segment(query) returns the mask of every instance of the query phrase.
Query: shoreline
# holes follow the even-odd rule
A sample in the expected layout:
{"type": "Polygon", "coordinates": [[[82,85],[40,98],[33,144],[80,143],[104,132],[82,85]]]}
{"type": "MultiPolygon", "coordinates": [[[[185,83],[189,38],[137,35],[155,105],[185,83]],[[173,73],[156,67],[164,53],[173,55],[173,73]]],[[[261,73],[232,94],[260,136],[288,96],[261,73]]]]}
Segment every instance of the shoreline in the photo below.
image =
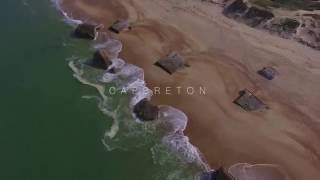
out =
{"type": "MultiPolygon", "coordinates": [[[[159,105],[159,119],[154,124],[157,130],[163,131],[165,128],[165,133],[161,135],[161,144],[165,146],[175,158],[180,159],[178,163],[183,163],[188,167],[192,169],[197,169],[194,177],[199,173],[211,170],[199,150],[199,149],[191,144],[188,137],[184,133],[188,120],[187,116],[180,110],[170,106],[164,105],[159,105]]],[[[132,84],[126,82],[126,80],[120,80],[117,76],[124,75],[130,77],[126,73],[135,69],[144,71],[138,67],[128,63],[122,59],[118,58],[118,54],[122,51],[122,44],[119,40],[110,38],[106,40],[104,38],[103,33],[101,39],[96,39],[92,40],[95,42],[100,40],[103,44],[96,44],[92,45],[94,49],[99,49],[104,48],[105,44],[111,41],[117,41],[121,44],[116,56],[112,59],[114,67],[122,69],[119,73],[113,74],[104,73],[99,85],[81,76],[85,73],[78,69],[71,59],[68,64],[74,74],[72,75],[81,83],[90,86],[96,89],[102,98],[102,101],[106,101],[109,97],[104,94],[108,91],[104,86],[110,83],[119,83],[123,85],[110,86],[115,89],[122,95],[122,91],[125,91],[125,95],[129,95],[131,101],[129,105],[131,110],[132,117],[138,122],[135,123],[141,123],[141,121],[137,118],[133,112],[133,107],[141,100],[145,98],[151,99],[153,95],[152,90],[145,86],[144,78],[143,80],[142,78],[143,84],[139,84],[139,75],[133,84],[138,81],[138,83],[136,88],[131,89],[132,84]],[[116,66],[120,64],[124,65],[121,68],[116,66]],[[120,73],[124,70],[125,74],[120,73]],[[144,88],[140,88],[141,85],[144,88]]],[[[103,109],[99,109],[105,114],[113,118],[114,122],[109,130],[105,132],[105,137],[112,139],[116,136],[119,130],[119,123],[116,119],[117,110],[113,112],[103,109]]],[[[59,4],[55,5],[62,14],[69,25],[76,26],[83,23],[82,21],[71,17],[61,8],[59,4]]],[[[103,145],[109,150],[113,149],[102,139],[103,145]]],[[[155,92],[161,94],[160,87],[155,87],[155,92]]],[[[199,87],[200,94],[206,91],[203,88],[199,87]]],[[[180,94],[182,87],[177,87],[178,94],[180,94]]],[[[188,87],[186,92],[190,93],[188,88],[188,87]]],[[[112,94],[109,90],[109,94],[112,95],[112,94]]],[[[152,148],[157,148],[157,145],[152,148]]],[[[131,74],[135,76],[135,73],[131,74]]]]}
{"type": "MultiPolygon", "coordinates": [[[[292,167],[288,168],[290,161],[283,163],[284,159],[276,160],[276,157],[286,152],[297,162],[304,162],[300,159],[295,159],[295,154],[300,155],[286,150],[285,146],[279,148],[283,151],[278,153],[270,148],[260,150],[256,146],[267,146],[259,143],[260,139],[266,140],[274,146],[278,144],[294,147],[297,151],[301,151],[300,147],[287,137],[296,138],[295,125],[289,125],[289,131],[292,131],[292,136],[284,136],[273,127],[272,123],[256,124],[261,128],[266,127],[270,128],[271,132],[281,135],[282,139],[278,140],[270,138],[267,132],[254,132],[259,137],[250,137],[250,133],[232,130],[239,128],[243,130],[252,128],[254,124],[251,119],[255,121],[267,120],[271,118],[278,120],[285,119],[281,121],[283,128],[289,124],[288,117],[299,116],[293,119],[306,118],[304,112],[298,111],[300,114],[295,113],[291,115],[292,109],[296,110],[296,106],[290,107],[285,99],[281,98],[281,95],[289,93],[283,91],[275,95],[271,94],[272,88],[263,84],[264,82],[255,77],[255,78],[250,77],[243,72],[247,70],[249,63],[244,66],[241,62],[235,62],[233,57],[243,53],[231,45],[231,52],[235,52],[229,57],[215,49],[219,46],[215,44],[208,49],[206,46],[211,43],[210,40],[202,43],[195,39],[203,37],[200,33],[195,37],[184,35],[194,30],[190,29],[183,33],[171,24],[170,26],[162,24],[166,17],[149,17],[152,19],[141,20],[141,24],[137,23],[133,31],[119,35],[120,40],[125,42],[122,56],[131,63],[137,64],[145,70],[147,85],[153,87],[160,84],[160,86],[175,85],[179,82],[182,84],[192,85],[196,82],[199,84],[206,83],[209,77],[213,75],[213,79],[209,78],[216,81],[219,87],[210,84],[209,87],[222,96],[221,98],[214,95],[210,95],[209,99],[198,97],[188,98],[184,96],[180,97],[166,97],[162,96],[156,97],[153,101],[159,104],[170,104],[183,110],[191,120],[188,126],[187,133],[191,140],[204,154],[212,167],[225,166],[229,167],[233,164],[241,162],[280,164],[292,177],[302,177],[301,173],[293,172],[292,167]],[[247,87],[255,89],[265,88],[268,92],[258,91],[258,95],[262,96],[266,101],[276,107],[280,108],[281,112],[258,112],[251,115],[246,114],[232,105],[224,103],[227,98],[230,102],[234,98],[239,87],[247,87]],[[150,60],[156,60],[156,58],[164,54],[172,48],[181,52],[191,63],[191,69],[177,74],[171,79],[160,70],[152,66],[150,60]],[[213,130],[224,129],[217,132],[212,132],[205,136],[203,132],[210,132],[212,127],[210,121],[202,121],[199,126],[197,119],[209,119],[204,115],[209,114],[222,121],[214,120],[214,125],[218,127],[213,130]],[[219,102],[214,104],[213,115],[207,108],[197,109],[197,113],[192,113],[194,108],[193,104],[202,104],[213,105],[211,100],[219,102]],[[248,147],[238,152],[233,149],[242,142],[248,141],[254,141],[248,147]],[[224,145],[217,150],[212,150],[213,148],[205,147],[208,142],[219,145],[224,145]],[[223,72],[231,72],[231,77],[220,79],[223,72]],[[241,125],[229,119],[241,120],[246,125],[241,125]],[[230,87],[223,85],[229,81],[235,84],[230,87]],[[280,98],[280,102],[273,103],[271,99],[280,98]],[[269,153],[267,157],[261,158],[264,151],[269,153]],[[207,78],[198,82],[196,77],[200,78],[205,76],[207,78]],[[142,48],[149,42],[147,52],[142,48]],[[197,62],[196,58],[201,58],[202,62],[197,62]],[[194,69],[203,70],[200,74],[194,69]],[[233,158],[227,157],[236,152],[233,158]],[[161,44],[152,43],[161,40],[161,44]],[[211,62],[213,57],[216,62],[211,62]],[[225,137],[228,142],[223,142],[225,137]],[[189,78],[193,81],[185,81],[189,78]],[[169,36],[166,38],[162,33],[169,36]],[[225,124],[223,120],[229,121],[225,124]],[[232,115],[234,112],[238,116],[232,115]],[[258,118],[262,114],[263,118],[258,118]],[[144,37],[140,36],[143,32],[144,37]],[[225,133],[231,133],[231,136],[225,133]],[[275,153],[274,157],[270,155],[275,153]],[[240,134],[240,138],[236,137],[240,134]],[[246,149],[248,152],[242,151],[246,149]],[[250,155],[250,152],[255,154],[250,155]]],[[[117,9],[121,9],[126,12],[116,15],[112,15],[111,18],[102,18],[101,13],[94,13],[99,10],[93,8],[88,12],[75,13],[71,9],[84,8],[91,9],[90,3],[85,1],[74,1],[81,3],[76,6],[69,6],[72,15],[81,17],[81,13],[87,14],[93,17],[97,16],[96,21],[103,22],[106,26],[119,17],[125,17],[126,14],[133,16],[132,20],[136,21],[142,19],[144,15],[137,13],[132,13],[133,7],[141,5],[137,2],[133,5],[129,3],[122,6],[112,1],[117,9]]],[[[307,124],[303,129],[311,129],[309,137],[317,138],[313,131],[316,127],[311,127],[307,124]]],[[[270,50],[275,50],[269,45],[263,48],[270,50]]],[[[280,61],[288,63],[287,59],[282,57],[280,61]]],[[[296,63],[298,58],[293,58],[291,64],[296,63]]],[[[280,54],[284,54],[291,50],[281,51],[280,47],[280,54]]],[[[267,54],[271,56],[279,58],[278,54],[267,54]]],[[[311,112],[317,118],[317,111],[311,112]]],[[[227,26],[231,22],[227,22],[222,26],[227,26]]],[[[250,33],[255,30],[249,30],[245,33],[250,33]]],[[[285,45],[289,41],[283,40],[285,45]]],[[[292,52],[289,56],[295,57],[292,52]]],[[[317,62],[315,67],[320,66],[317,62]]],[[[316,175],[314,170],[311,174],[316,175]]],[[[154,12],[158,10],[153,8],[154,12]]],[[[298,46],[295,44],[289,46],[298,46]]],[[[134,7],[137,9],[142,7],[134,7]]],[[[317,148],[313,150],[316,152],[317,148]]]]}

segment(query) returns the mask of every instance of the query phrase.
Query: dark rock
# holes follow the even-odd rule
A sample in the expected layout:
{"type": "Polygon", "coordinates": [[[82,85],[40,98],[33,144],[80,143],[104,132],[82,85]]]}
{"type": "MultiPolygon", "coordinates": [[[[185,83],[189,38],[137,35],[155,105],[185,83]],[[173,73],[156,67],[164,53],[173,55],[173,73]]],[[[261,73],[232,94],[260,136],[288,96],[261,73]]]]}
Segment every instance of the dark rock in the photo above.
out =
{"type": "Polygon", "coordinates": [[[110,68],[108,71],[108,73],[115,74],[116,73],[116,69],[114,68],[110,68]]]}
{"type": "Polygon", "coordinates": [[[96,51],[94,55],[93,62],[93,66],[97,68],[100,68],[105,70],[109,68],[108,67],[112,65],[112,61],[110,60],[108,55],[108,51],[103,49],[100,49],[96,51]]]}
{"type": "Polygon", "coordinates": [[[102,26],[104,25],[100,25],[96,26],[98,25],[88,24],[84,23],[84,24],[77,25],[79,26],[75,29],[74,34],[76,37],[81,38],[93,40],[96,38],[97,34],[97,30],[104,27],[102,26]]]}
{"type": "Polygon", "coordinates": [[[257,7],[253,6],[254,7],[250,7],[246,13],[244,14],[243,19],[245,19],[245,23],[250,26],[255,27],[268,20],[269,20],[274,17],[273,13],[265,9],[261,9],[257,7]]]}
{"type": "Polygon", "coordinates": [[[238,105],[242,108],[247,111],[254,111],[266,108],[268,107],[259,99],[248,90],[244,90],[239,92],[240,96],[233,102],[238,105]]]}
{"type": "Polygon", "coordinates": [[[308,14],[303,14],[303,16],[308,17],[310,17],[314,19],[315,20],[320,20],[320,14],[313,14],[309,13],[311,14],[306,13],[308,14]]]}
{"type": "Polygon", "coordinates": [[[252,3],[258,6],[260,6],[266,8],[279,8],[288,10],[292,11],[299,10],[308,10],[306,11],[320,10],[320,1],[318,0],[251,0],[252,3]]]}
{"type": "Polygon", "coordinates": [[[227,4],[226,5],[223,11],[223,12],[226,16],[235,18],[241,16],[248,8],[247,4],[242,0],[234,0],[232,1],[227,4]]]}
{"type": "Polygon", "coordinates": [[[277,72],[274,68],[270,67],[264,67],[264,68],[258,71],[258,75],[259,74],[269,80],[273,80],[277,74],[277,72]]]}
{"type": "Polygon", "coordinates": [[[224,9],[223,13],[228,17],[241,21],[250,26],[255,27],[261,24],[274,17],[273,13],[266,9],[255,7],[257,6],[253,6],[243,1],[245,0],[234,0],[227,4],[224,8],[224,9]]]}
{"type": "Polygon", "coordinates": [[[295,33],[297,32],[297,28],[300,26],[300,22],[298,20],[287,17],[277,17],[275,18],[274,18],[270,21],[264,25],[264,28],[268,30],[272,33],[274,33],[284,38],[288,38],[286,39],[292,38],[295,33]]]}
{"type": "Polygon", "coordinates": [[[113,25],[108,29],[111,31],[116,32],[114,33],[119,33],[125,30],[130,30],[131,28],[130,24],[128,20],[117,20],[117,21],[113,23],[113,25]]]}
{"type": "Polygon", "coordinates": [[[201,173],[198,179],[201,180],[234,180],[234,178],[222,168],[219,169],[215,171],[205,172],[201,173]]]}
{"type": "Polygon", "coordinates": [[[149,121],[156,120],[158,117],[159,110],[158,106],[153,105],[148,99],[144,99],[137,103],[134,108],[134,112],[139,119],[143,121],[149,121]]]}
{"type": "Polygon", "coordinates": [[[257,3],[258,1],[231,0],[225,5],[223,13],[226,17],[232,18],[238,21],[246,24],[252,27],[264,29],[271,33],[287,39],[292,39],[310,47],[315,49],[320,50],[320,16],[319,12],[311,11],[307,12],[300,12],[293,16],[289,17],[275,17],[271,10],[271,7],[276,7],[273,5],[280,5],[277,7],[286,8],[292,7],[295,9],[308,9],[309,7],[316,8],[320,8],[320,2],[313,0],[301,0],[283,1],[279,1],[273,0],[269,3],[274,4],[265,8],[257,3]]]}
{"type": "Polygon", "coordinates": [[[184,68],[185,67],[190,67],[190,65],[186,64],[184,58],[177,53],[175,52],[173,52],[171,53],[165,57],[156,62],[155,65],[158,66],[170,74],[172,74],[176,72],[176,71],[184,68]]]}
{"type": "Polygon", "coordinates": [[[315,2],[312,2],[308,4],[306,9],[310,11],[316,10],[320,10],[320,2],[319,1],[317,2],[313,1],[315,2]]]}
{"type": "Polygon", "coordinates": [[[320,15],[318,14],[304,14],[299,17],[301,22],[304,25],[300,27],[299,26],[298,31],[300,33],[296,34],[295,39],[299,42],[315,49],[320,50],[320,15]]]}
{"type": "Polygon", "coordinates": [[[282,23],[283,27],[282,25],[282,30],[289,33],[296,33],[296,29],[298,28],[300,24],[297,20],[288,18],[285,18],[282,23]]]}

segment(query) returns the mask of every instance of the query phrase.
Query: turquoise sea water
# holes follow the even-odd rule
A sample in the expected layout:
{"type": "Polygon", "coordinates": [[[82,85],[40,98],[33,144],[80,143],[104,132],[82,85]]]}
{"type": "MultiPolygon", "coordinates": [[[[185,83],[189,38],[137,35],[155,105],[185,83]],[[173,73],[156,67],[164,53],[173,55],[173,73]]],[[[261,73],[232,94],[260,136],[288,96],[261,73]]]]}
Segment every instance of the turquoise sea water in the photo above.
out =
{"type": "Polygon", "coordinates": [[[0,30],[2,37],[0,56],[1,61],[0,70],[1,85],[0,124],[0,179],[7,180],[125,180],[180,179],[193,179],[193,174],[185,164],[179,162],[159,145],[154,134],[148,125],[136,125],[129,121],[126,105],[128,97],[117,97],[108,103],[110,110],[122,104],[118,118],[120,117],[118,134],[114,138],[107,141],[112,151],[105,147],[102,142],[105,133],[112,125],[114,119],[102,113],[98,107],[99,95],[96,89],[80,83],[72,76],[73,72],[68,65],[70,60],[77,62],[90,57],[92,52],[87,41],[71,39],[70,34],[72,28],[63,21],[49,0],[12,0],[2,2],[0,14],[3,19],[0,30]]]}

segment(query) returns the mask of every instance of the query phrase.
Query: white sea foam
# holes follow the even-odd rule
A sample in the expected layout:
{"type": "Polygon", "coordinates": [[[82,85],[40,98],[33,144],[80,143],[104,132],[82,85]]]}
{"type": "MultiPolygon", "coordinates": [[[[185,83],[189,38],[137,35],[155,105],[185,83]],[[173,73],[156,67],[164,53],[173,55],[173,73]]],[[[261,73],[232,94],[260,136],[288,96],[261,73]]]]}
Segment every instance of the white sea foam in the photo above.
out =
{"type": "MultiPolygon", "coordinates": [[[[80,82],[86,85],[92,86],[92,87],[96,88],[99,93],[101,97],[101,99],[95,96],[83,96],[83,98],[89,99],[94,98],[98,99],[99,103],[98,105],[100,110],[105,114],[112,118],[113,119],[113,123],[110,129],[105,132],[105,137],[114,138],[118,132],[119,130],[119,122],[117,118],[118,108],[114,111],[108,110],[105,106],[104,104],[108,101],[108,97],[105,94],[105,87],[106,86],[95,83],[90,82],[90,81],[83,77],[84,72],[83,69],[76,66],[75,62],[77,59],[76,57],[72,57],[67,59],[69,67],[71,68],[74,73],[73,76],[80,82]]],[[[94,47],[97,48],[101,48],[105,47],[110,49],[110,55],[115,54],[113,55],[118,56],[119,53],[122,49],[122,45],[120,41],[115,40],[111,40],[106,43],[102,44],[98,44],[94,47]]],[[[64,19],[65,22],[70,25],[75,27],[76,26],[83,23],[81,20],[74,19],[67,14],[61,7],[60,2],[60,0],[51,0],[59,12],[63,15],[64,19]]],[[[121,68],[121,66],[125,64],[123,60],[117,59],[113,59],[114,63],[113,62],[113,67],[117,68],[121,68]]],[[[113,148],[110,146],[103,140],[103,143],[107,149],[111,151],[113,148]]]]}
{"type": "MultiPolygon", "coordinates": [[[[189,138],[182,133],[186,128],[188,120],[187,116],[181,111],[175,108],[168,106],[160,106],[159,122],[157,121],[161,126],[163,128],[167,131],[166,135],[162,139],[162,143],[165,145],[175,154],[182,160],[187,163],[194,164],[204,170],[208,169],[208,165],[204,161],[200,154],[198,149],[190,143],[189,138]]],[[[132,96],[130,105],[132,107],[140,101],[145,98],[150,99],[152,95],[152,91],[146,87],[146,84],[144,80],[144,70],[134,65],[125,63],[125,61],[116,57],[112,59],[113,64],[104,73],[100,81],[104,83],[115,83],[119,91],[124,90],[127,92],[130,92],[132,96]],[[113,67],[114,72],[110,74],[109,70],[113,67]]],[[[109,131],[106,134],[112,137],[116,135],[109,131]]],[[[118,131],[119,125],[117,124],[114,128],[118,131]]],[[[103,46],[103,48],[109,47],[107,46],[103,46]]],[[[111,48],[114,46],[109,46],[111,48]]]]}
{"type": "Polygon", "coordinates": [[[109,83],[112,82],[117,84],[119,88],[122,88],[133,82],[137,80],[144,80],[143,77],[143,70],[140,68],[136,66],[130,64],[126,64],[122,65],[118,58],[119,65],[123,67],[118,68],[120,67],[119,66],[114,69],[115,72],[114,73],[110,73],[108,70],[109,70],[113,67],[110,67],[104,74],[101,80],[101,81],[105,83],[109,83]]]}
{"type": "Polygon", "coordinates": [[[113,58],[112,60],[112,64],[109,68],[108,70],[110,70],[112,68],[117,72],[119,72],[124,66],[126,64],[124,60],[117,58],[113,58]]]}
{"type": "MultiPolygon", "coordinates": [[[[164,157],[168,157],[171,155],[165,155],[162,157],[157,159],[158,153],[168,153],[167,151],[161,148],[164,145],[180,159],[185,162],[196,165],[205,171],[210,170],[209,166],[205,163],[198,149],[190,143],[189,138],[182,133],[186,128],[188,120],[187,116],[181,111],[175,108],[168,106],[160,106],[159,120],[154,123],[158,125],[166,131],[165,135],[162,137],[160,148],[156,145],[151,150],[155,160],[165,167],[170,159],[164,157]]],[[[107,41],[94,45],[95,50],[103,48],[108,49],[112,64],[104,73],[101,79],[101,82],[108,83],[114,83],[118,86],[118,90],[125,89],[125,90],[134,92],[132,95],[131,108],[142,99],[146,98],[150,99],[152,95],[152,91],[146,87],[146,84],[144,80],[144,70],[131,64],[127,64],[123,59],[117,58],[123,47],[122,44],[119,40],[109,39],[107,41]],[[113,68],[114,74],[108,71],[113,68]]],[[[94,98],[99,101],[98,106],[101,111],[113,119],[113,123],[109,130],[104,133],[105,138],[101,141],[107,149],[111,151],[116,148],[114,144],[106,141],[106,139],[113,140],[120,130],[119,111],[120,105],[113,111],[107,107],[108,98],[105,94],[106,89],[104,85],[93,83],[83,77],[84,72],[82,68],[78,68],[74,62],[74,57],[69,62],[69,67],[73,70],[74,74],[73,76],[82,83],[96,88],[102,98],[95,96],[83,96],[83,98],[90,99],[94,98]]],[[[285,172],[280,166],[268,164],[262,164],[252,165],[245,163],[238,163],[229,168],[229,173],[231,174],[238,180],[279,180],[290,180],[285,172]]],[[[52,0],[56,8],[61,12],[64,17],[65,22],[73,26],[83,23],[81,20],[77,20],[70,17],[67,13],[63,11],[60,5],[60,0],[52,0]]],[[[190,175],[184,179],[182,170],[177,169],[177,170],[170,169],[171,173],[167,175],[166,179],[171,180],[179,179],[182,180],[189,179],[190,175]]],[[[127,137],[134,133],[130,128],[132,124],[128,119],[122,120],[128,124],[128,131],[130,133],[123,136],[127,137]]],[[[162,180],[163,175],[159,175],[160,179],[162,180]]],[[[149,128],[154,126],[144,126],[149,128]]],[[[117,138],[115,142],[120,141],[117,138]]]]}
{"type": "Polygon", "coordinates": [[[179,131],[183,131],[186,129],[188,120],[187,116],[181,111],[175,108],[168,106],[159,106],[159,119],[161,124],[165,130],[169,133],[175,133],[179,131]]]}
{"type": "MultiPolygon", "coordinates": [[[[131,108],[144,98],[150,99],[152,95],[152,91],[146,87],[146,84],[144,80],[144,70],[134,65],[125,63],[125,61],[117,57],[122,49],[122,44],[119,40],[109,39],[106,42],[94,45],[95,50],[101,48],[108,49],[111,56],[112,65],[106,70],[100,80],[102,83],[115,83],[119,90],[125,90],[132,93],[132,97],[130,105],[131,108]],[[114,73],[110,73],[109,69],[113,69],[114,73]]],[[[162,139],[162,143],[166,146],[183,161],[189,163],[194,164],[204,170],[208,169],[208,165],[203,160],[197,148],[191,144],[188,137],[183,134],[183,132],[187,126],[188,118],[182,111],[169,106],[160,106],[160,110],[159,121],[154,123],[161,123],[161,127],[165,127],[167,133],[162,139]]],[[[114,119],[113,125],[111,127],[105,134],[105,138],[111,139],[116,136],[120,128],[119,122],[117,119],[117,111],[112,112],[112,111],[106,109],[104,105],[108,98],[105,94],[105,86],[91,82],[82,77],[83,71],[78,69],[74,63],[74,61],[70,61],[69,64],[70,68],[74,71],[74,77],[84,84],[94,87],[97,89],[102,99],[99,104],[99,108],[106,114],[114,119]]],[[[82,23],[82,21],[73,19],[65,12],[61,8],[59,0],[53,0],[56,7],[62,14],[64,16],[67,23],[74,26],[82,23]]],[[[104,139],[103,143],[109,150],[113,149],[112,145],[108,144],[104,139]]],[[[175,179],[172,176],[171,179],[175,179]]]]}
{"type": "MultiPolygon", "coordinates": [[[[75,65],[74,60],[70,60],[69,63],[69,67],[73,70],[74,74],[73,76],[80,82],[86,85],[96,88],[100,95],[100,97],[94,96],[84,96],[81,98],[90,99],[94,99],[98,100],[98,106],[102,113],[108,116],[108,117],[112,118],[113,122],[111,127],[105,132],[104,136],[110,138],[108,139],[113,139],[117,134],[119,130],[119,121],[118,117],[117,117],[120,106],[114,110],[112,110],[108,109],[107,103],[109,99],[108,98],[105,94],[105,87],[102,85],[93,83],[82,77],[84,73],[82,69],[79,68],[75,65]]],[[[109,145],[103,140],[103,143],[105,146],[109,151],[113,150],[113,147],[109,145]]]]}
{"type": "Polygon", "coordinates": [[[123,46],[121,42],[121,41],[114,39],[107,39],[106,41],[102,43],[95,44],[92,46],[96,49],[104,49],[108,50],[108,53],[110,57],[108,58],[113,59],[118,58],[119,53],[122,51],[123,46]]]}
{"type": "Polygon", "coordinates": [[[164,144],[172,151],[182,160],[188,163],[195,164],[199,168],[203,170],[208,170],[209,166],[204,162],[200,152],[197,147],[193,146],[190,142],[188,137],[183,133],[187,126],[188,118],[185,113],[178,109],[174,108],[170,106],[159,106],[159,121],[160,127],[166,131],[166,135],[162,139],[162,143],[164,144]]]}
{"type": "MultiPolygon", "coordinates": [[[[183,132],[186,128],[188,120],[187,116],[181,111],[175,108],[168,106],[160,106],[159,121],[161,127],[165,129],[167,133],[165,137],[163,137],[162,142],[173,152],[187,163],[193,163],[200,167],[204,169],[208,169],[208,165],[203,161],[198,149],[191,144],[188,137],[183,134],[183,132]]],[[[131,106],[132,107],[140,101],[145,98],[150,99],[152,95],[152,91],[146,87],[146,84],[144,80],[144,73],[143,69],[131,64],[124,64],[123,60],[116,58],[112,58],[113,65],[106,71],[101,79],[102,82],[107,83],[115,83],[119,90],[124,90],[124,91],[132,93],[131,106]],[[114,67],[114,73],[110,73],[109,70],[114,67]]],[[[113,49],[112,43],[105,43],[106,46],[100,46],[100,47],[113,49]]]]}
{"type": "Polygon", "coordinates": [[[61,3],[60,1],[62,0],[51,0],[54,5],[63,16],[64,17],[64,21],[68,24],[72,26],[76,26],[83,23],[81,20],[74,19],[68,15],[69,14],[64,11],[63,10],[60,4],[61,3]]]}
{"type": "Polygon", "coordinates": [[[82,77],[83,71],[80,70],[75,66],[74,61],[70,61],[68,65],[69,65],[69,66],[73,71],[74,72],[73,76],[80,82],[86,85],[88,85],[96,88],[101,96],[104,100],[107,100],[108,98],[105,94],[105,86],[98,84],[93,83],[89,81],[85,78],[82,77]]]}
{"type": "Polygon", "coordinates": [[[198,168],[203,169],[201,170],[206,170],[210,169],[208,165],[204,162],[202,157],[200,154],[200,152],[197,147],[193,146],[190,142],[188,137],[184,135],[182,131],[177,132],[169,134],[163,137],[162,142],[164,144],[173,152],[183,161],[194,165],[198,168]]]}
{"type": "Polygon", "coordinates": [[[125,61],[117,57],[122,49],[122,44],[119,40],[111,39],[107,39],[104,43],[100,43],[93,46],[96,49],[102,48],[107,50],[109,55],[111,54],[111,58],[112,64],[104,73],[103,77],[101,78],[101,82],[108,83],[115,83],[119,91],[125,91],[126,94],[129,93],[133,96],[130,105],[132,107],[140,101],[145,98],[149,99],[152,95],[152,91],[146,87],[144,79],[144,73],[143,69],[131,64],[125,63],[125,61]],[[112,68],[113,72],[109,72],[112,68]]]}
{"type": "Polygon", "coordinates": [[[236,180],[290,180],[289,176],[287,174],[279,165],[269,164],[256,164],[252,165],[247,163],[237,163],[229,168],[229,173],[234,176],[236,180]]]}
{"type": "Polygon", "coordinates": [[[112,118],[113,122],[113,123],[109,130],[106,131],[104,135],[105,137],[109,137],[110,139],[114,138],[119,130],[119,121],[117,120],[117,116],[120,106],[113,111],[108,109],[105,107],[105,103],[106,99],[101,99],[100,97],[94,96],[82,96],[82,98],[87,99],[94,99],[98,100],[98,106],[102,113],[112,118]]]}

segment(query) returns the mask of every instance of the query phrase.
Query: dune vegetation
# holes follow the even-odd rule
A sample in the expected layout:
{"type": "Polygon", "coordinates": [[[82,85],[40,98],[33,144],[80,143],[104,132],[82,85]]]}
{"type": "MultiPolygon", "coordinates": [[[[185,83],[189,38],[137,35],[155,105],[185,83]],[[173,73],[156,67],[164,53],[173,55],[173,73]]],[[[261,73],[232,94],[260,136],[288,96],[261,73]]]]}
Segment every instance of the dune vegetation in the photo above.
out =
{"type": "Polygon", "coordinates": [[[311,0],[251,0],[252,3],[258,6],[266,8],[281,8],[291,10],[296,10],[300,9],[307,10],[319,10],[320,8],[320,4],[319,0],[318,2],[311,0]]]}

